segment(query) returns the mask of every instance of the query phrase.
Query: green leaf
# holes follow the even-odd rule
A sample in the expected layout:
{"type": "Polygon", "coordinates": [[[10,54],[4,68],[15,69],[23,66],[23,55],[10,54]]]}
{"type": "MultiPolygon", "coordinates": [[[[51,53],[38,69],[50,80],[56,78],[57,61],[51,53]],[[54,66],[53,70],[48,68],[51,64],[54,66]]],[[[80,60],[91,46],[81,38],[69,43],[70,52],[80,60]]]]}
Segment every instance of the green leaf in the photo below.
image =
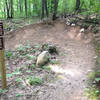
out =
{"type": "Polygon", "coordinates": [[[15,75],[20,75],[21,73],[21,72],[17,70],[18,71],[13,72],[9,74],[6,74],[6,77],[9,78],[15,75]]]}
{"type": "Polygon", "coordinates": [[[50,71],[52,69],[48,66],[43,66],[43,67],[45,70],[50,71]]]}
{"type": "Polygon", "coordinates": [[[14,81],[18,82],[22,82],[22,78],[18,78],[14,81]]]}
{"type": "Polygon", "coordinates": [[[99,82],[100,80],[100,78],[95,78],[95,81],[99,82]]]}
{"type": "Polygon", "coordinates": [[[20,71],[16,71],[11,74],[15,75],[20,75],[22,73],[20,71]]]}
{"type": "Polygon", "coordinates": [[[20,93],[16,94],[16,97],[20,97],[25,95],[23,94],[20,93]]]}
{"type": "Polygon", "coordinates": [[[31,73],[33,71],[30,70],[26,70],[27,73],[31,73]]]}
{"type": "Polygon", "coordinates": [[[11,74],[6,74],[6,77],[9,78],[13,76],[12,72],[11,74]]]}
{"type": "Polygon", "coordinates": [[[6,55],[7,58],[9,58],[14,54],[10,51],[7,51],[5,55],[6,55]]]}
{"type": "Polygon", "coordinates": [[[36,59],[36,56],[31,55],[27,54],[26,57],[28,60],[36,59]]]}
{"type": "Polygon", "coordinates": [[[6,89],[2,89],[1,88],[0,93],[4,93],[8,91],[6,89]]]}
{"type": "Polygon", "coordinates": [[[42,84],[43,81],[42,78],[38,77],[32,77],[30,76],[28,80],[29,80],[29,84],[31,85],[35,85],[42,84]]]}

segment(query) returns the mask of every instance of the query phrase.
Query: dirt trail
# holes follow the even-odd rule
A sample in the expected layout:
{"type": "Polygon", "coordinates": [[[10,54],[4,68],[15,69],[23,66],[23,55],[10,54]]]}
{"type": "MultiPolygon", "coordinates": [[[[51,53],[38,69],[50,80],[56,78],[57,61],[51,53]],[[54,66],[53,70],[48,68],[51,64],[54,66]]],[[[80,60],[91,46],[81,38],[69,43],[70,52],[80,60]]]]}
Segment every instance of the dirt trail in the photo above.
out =
{"type": "Polygon", "coordinates": [[[6,40],[6,48],[9,49],[14,49],[20,44],[25,43],[24,39],[25,40],[29,40],[32,44],[47,42],[53,43],[58,45],[60,50],[61,56],[57,59],[59,59],[61,63],[59,66],[55,65],[56,66],[51,66],[52,70],[53,70],[56,72],[60,73],[62,74],[58,77],[62,77],[62,78],[54,83],[50,84],[49,85],[42,88],[41,89],[42,92],[38,93],[37,97],[33,99],[36,100],[88,100],[84,95],[84,90],[86,87],[88,73],[93,70],[95,64],[94,55],[95,57],[95,52],[93,44],[91,41],[92,40],[92,36],[91,33],[86,34],[82,33],[81,35],[80,30],[80,28],[78,27],[71,27],[67,26],[61,22],[56,22],[55,24],[49,25],[39,24],[27,26],[22,29],[20,29],[16,31],[10,35],[8,35],[8,37],[6,40]]]}

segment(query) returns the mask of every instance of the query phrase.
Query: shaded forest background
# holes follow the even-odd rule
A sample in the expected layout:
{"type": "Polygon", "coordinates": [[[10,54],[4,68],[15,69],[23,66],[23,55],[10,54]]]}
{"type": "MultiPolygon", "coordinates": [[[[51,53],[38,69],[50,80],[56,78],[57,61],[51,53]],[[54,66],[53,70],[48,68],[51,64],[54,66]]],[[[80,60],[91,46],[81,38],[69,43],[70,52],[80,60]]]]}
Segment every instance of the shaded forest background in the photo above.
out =
{"type": "Polygon", "coordinates": [[[13,18],[33,17],[37,17],[42,18],[46,16],[48,17],[49,16],[54,16],[54,18],[56,14],[59,15],[65,16],[66,18],[66,14],[77,12],[83,15],[89,15],[94,13],[98,13],[99,15],[100,11],[100,0],[0,0],[0,19],[13,18]]]}

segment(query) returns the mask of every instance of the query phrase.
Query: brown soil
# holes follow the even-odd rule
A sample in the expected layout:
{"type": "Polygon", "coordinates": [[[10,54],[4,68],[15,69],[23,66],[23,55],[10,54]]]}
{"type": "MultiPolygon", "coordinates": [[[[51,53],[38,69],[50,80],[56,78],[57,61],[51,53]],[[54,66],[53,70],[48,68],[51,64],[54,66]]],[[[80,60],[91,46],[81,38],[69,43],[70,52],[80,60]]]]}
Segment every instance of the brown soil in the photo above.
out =
{"type": "MultiPolygon", "coordinates": [[[[60,52],[60,56],[58,58],[61,63],[60,65],[51,65],[52,70],[56,72],[56,73],[60,73],[59,77],[62,79],[59,79],[53,83],[48,83],[48,85],[45,85],[37,88],[41,89],[40,90],[35,97],[35,98],[30,97],[30,99],[28,100],[88,100],[87,97],[84,96],[84,91],[87,86],[88,73],[92,71],[93,71],[94,65],[95,65],[95,61],[94,59],[95,53],[94,46],[92,42],[92,33],[86,32],[84,33],[80,33],[80,27],[77,26],[73,27],[67,26],[62,22],[58,21],[60,22],[55,21],[57,22],[48,25],[46,24],[41,23],[33,25],[30,25],[12,32],[9,33],[11,34],[7,34],[6,43],[5,41],[6,46],[6,50],[7,49],[15,50],[18,46],[18,45],[27,43],[28,40],[32,45],[36,44],[49,43],[56,44],[59,48],[60,52]]],[[[13,92],[16,91],[15,89],[13,92]]],[[[22,99],[23,98],[19,99],[22,100],[22,99]]]]}

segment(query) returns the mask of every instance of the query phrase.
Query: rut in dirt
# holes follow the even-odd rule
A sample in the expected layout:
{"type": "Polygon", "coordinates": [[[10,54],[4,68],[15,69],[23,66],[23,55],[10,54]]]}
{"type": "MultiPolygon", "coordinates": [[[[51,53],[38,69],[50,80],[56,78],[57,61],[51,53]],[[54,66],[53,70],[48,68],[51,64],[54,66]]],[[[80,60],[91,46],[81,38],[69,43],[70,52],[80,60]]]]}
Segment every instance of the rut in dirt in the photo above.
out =
{"type": "Polygon", "coordinates": [[[94,46],[92,42],[92,33],[85,34],[84,32],[82,33],[80,33],[80,27],[74,26],[76,27],[70,27],[61,22],[56,22],[50,25],[40,24],[30,25],[11,33],[8,36],[7,34],[6,44],[6,48],[9,49],[16,49],[16,46],[17,48],[19,44],[25,44],[26,40],[30,41],[30,43],[34,45],[34,44],[39,43],[39,44],[44,43],[51,43],[55,44],[59,47],[61,55],[58,58],[61,63],[60,65],[51,66],[52,70],[60,74],[61,79],[53,83],[46,87],[46,86],[42,88],[42,90],[41,94],[38,94],[36,98],[33,99],[36,100],[88,100],[87,97],[84,96],[84,91],[87,86],[88,74],[93,71],[95,64],[95,59],[94,61],[95,53],[94,46]]]}

